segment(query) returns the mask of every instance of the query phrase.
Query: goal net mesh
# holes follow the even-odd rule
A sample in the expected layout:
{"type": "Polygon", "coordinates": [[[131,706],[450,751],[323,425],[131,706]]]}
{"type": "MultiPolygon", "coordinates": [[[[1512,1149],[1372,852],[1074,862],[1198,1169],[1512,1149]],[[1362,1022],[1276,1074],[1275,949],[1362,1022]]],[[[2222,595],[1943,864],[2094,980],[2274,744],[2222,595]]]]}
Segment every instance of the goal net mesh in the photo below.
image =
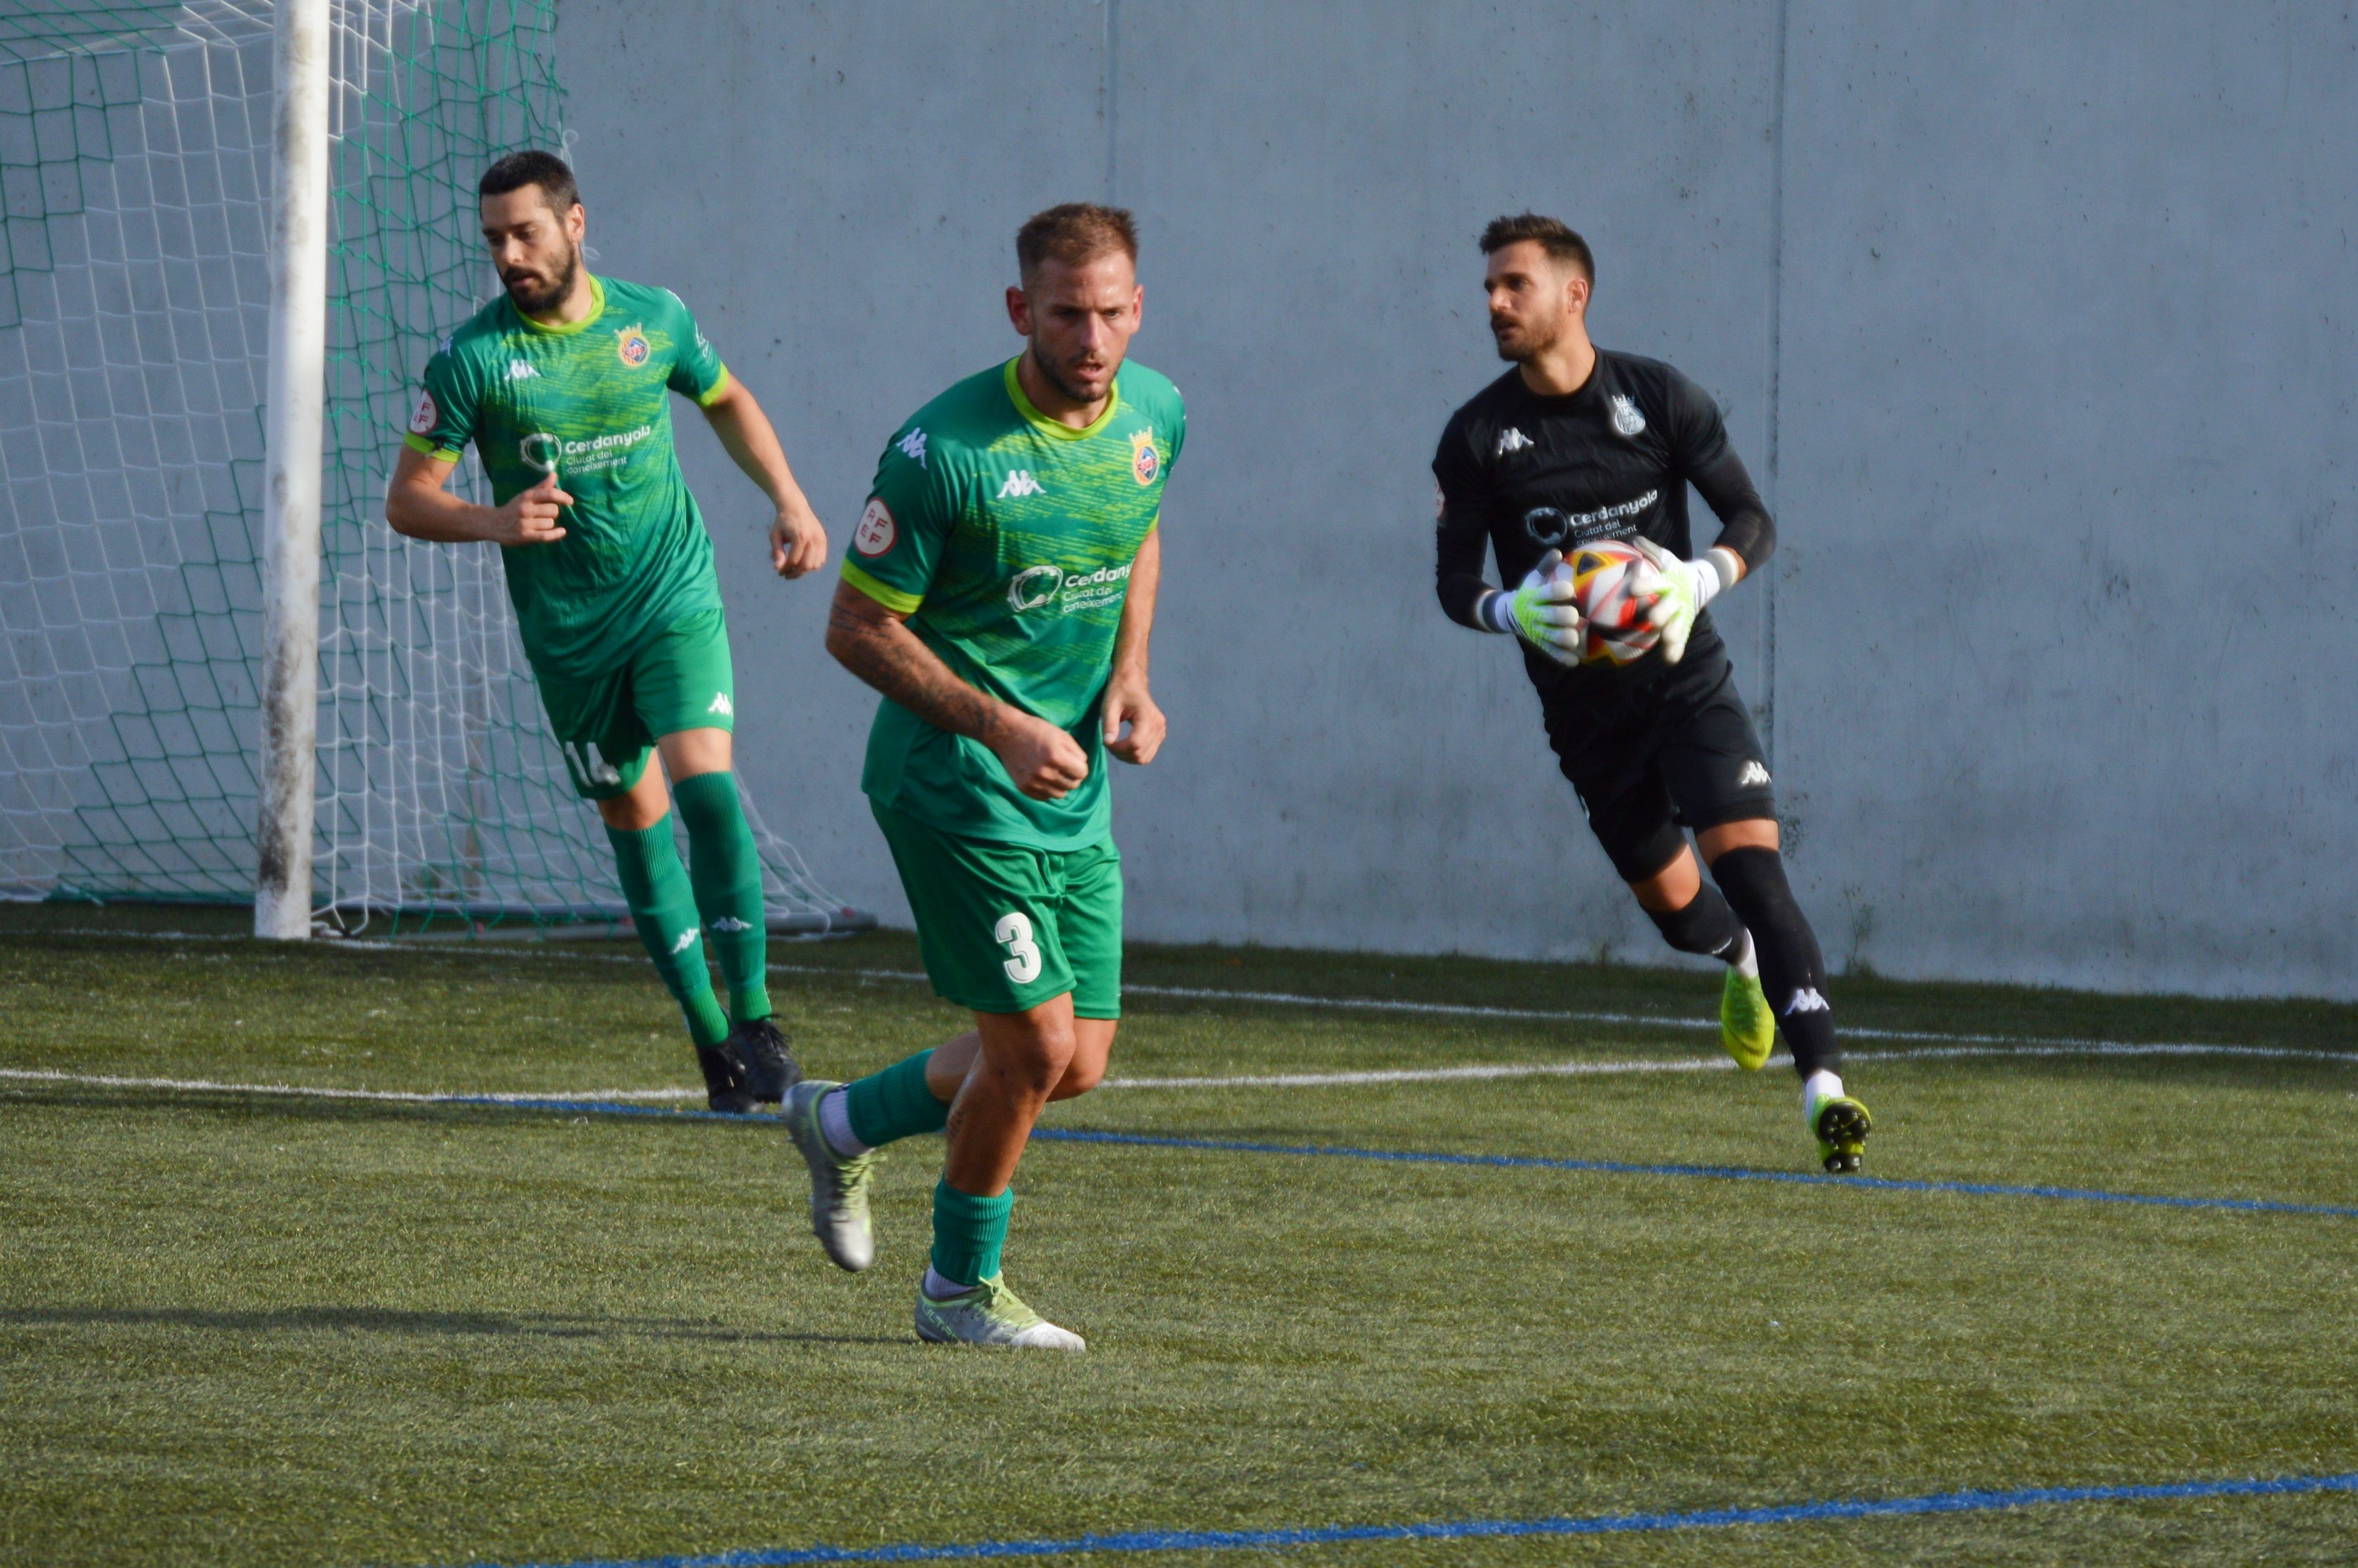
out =
{"type": "MultiPolygon", "coordinates": [[[[251,902],[255,861],[262,494],[275,8],[265,0],[96,5],[75,0],[0,0],[0,895],[20,898],[251,902]]],[[[497,287],[474,230],[473,180],[503,151],[563,145],[553,0],[336,0],[314,907],[336,926],[404,929],[436,916],[541,921],[619,918],[610,854],[544,723],[492,547],[421,545],[394,535],[380,514],[390,466],[425,358],[497,287]]],[[[776,927],[821,931],[854,921],[748,802],[776,927]]],[[[478,501],[489,493],[471,456],[452,482],[478,501]]]]}

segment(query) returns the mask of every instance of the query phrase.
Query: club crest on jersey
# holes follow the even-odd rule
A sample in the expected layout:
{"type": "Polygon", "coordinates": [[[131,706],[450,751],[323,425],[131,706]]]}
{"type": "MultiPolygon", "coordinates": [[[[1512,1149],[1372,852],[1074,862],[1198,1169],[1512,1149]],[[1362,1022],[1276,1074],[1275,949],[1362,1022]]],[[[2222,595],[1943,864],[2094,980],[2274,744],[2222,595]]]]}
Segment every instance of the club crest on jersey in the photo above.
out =
{"type": "Polygon", "coordinates": [[[422,390],[408,426],[410,432],[423,436],[430,433],[438,421],[438,408],[430,392],[422,390]]]}
{"type": "Polygon", "coordinates": [[[1137,483],[1142,486],[1152,484],[1160,473],[1161,459],[1151,430],[1141,430],[1132,434],[1129,438],[1133,448],[1132,474],[1137,483]]]}
{"type": "Polygon", "coordinates": [[[852,535],[854,548],[863,557],[875,557],[887,554],[896,542],[897,533],[895,523],[888,506],[881,497],[871,497],[852,535]]]}
{"type": "Polygon", "coordinates": [[[1613,395],[1609,399],[1610,418],[1615,432],[1626,438],[1634,438],[1646,429],[1646,420],[1632,398],[1625,395],[1613,395]]]}
{"type": "Polygon", "coordinates": [[[641,325],[635,324],[620,330],[616,335],[618,339],[618,354],[622,363],[629,368],[636,369],[645,364],[651,356],[651,345],[641,325]]]}

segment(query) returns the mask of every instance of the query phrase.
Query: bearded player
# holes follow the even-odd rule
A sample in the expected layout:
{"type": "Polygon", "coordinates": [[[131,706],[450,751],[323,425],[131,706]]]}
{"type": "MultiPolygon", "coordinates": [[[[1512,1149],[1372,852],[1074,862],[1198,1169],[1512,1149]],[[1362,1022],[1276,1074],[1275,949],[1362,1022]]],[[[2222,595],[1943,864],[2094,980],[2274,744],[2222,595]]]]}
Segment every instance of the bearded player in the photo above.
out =
{"type": "Polygon", "coordinates": [[[935,1193],[932,1250],[914,1308],[917,1333],[927,1341],[1083,1350],[1081,1337],[1040,1318],[1008,1288],[1000,1270],[1017,1162],[1043,1105],[1086,1092],[1102,1078],[1120,1015],[1122,895],[1120,858],[1110,835],[1107,756],[1142,765],[1155,756],[1166,726],[1148,690],[1148,645],[1159,573],[1159,514],[1163,484],[1184,440],[1184,407],[1170,381],[1123,358],[1142,310],[1131,217],[1119,209],[1071,203],[1035,215],[1016,236],[1021,283],[1005,298],[1024,351],[955,385],[917,412],[887,443],[836,593],[827,647],[882,696],[862,781],[908,896],[927,974],[939,995],[972,1011],[974,1030],[848,1086],[808,1080],[789,1092],[784,1117],[810,1170],[813,1226],[831,1260],[857,1271],[874,1259],[868,1198],[873,1151],[894,1140],[947,1129],[946,1165],[935,1193]]]}
{"type": "Polygon", "coordinates": [[[1776,531],[1706,393],[1668,364],[1594,347],[1585,327],[1595,272],[1589,246],[1562,222],[1529,213],[1495,220],[1481,235],[1491,326],[1499,355],[1515,367],[1455,412],[1433,463],[1438,483],[1437,590],[1445,611],[1461,625],[1518,638],[1550,741],[1605,852],[1671,948],[1724,960],[1723,1044],[1743,1068],[1758,1069],[1781,1029],[1802,1080],[1802,1111],[1827,1171],[1855,1172],[1871,1123],[1865,1106],[1844,1093],[1819,945],[1788,887],[1769,774],[1725,651],[1704,607],[1768,559],[1776,531]],[[1570,583],[1551,568],[1582,544],[1623,539],[1645,555],[1660,574],[1644,610],[1655,647],[1630,664],[1579,662],[1585,630],[1570,583]],[[1693,560],[1685,493],[1692,483],[1722,524],[1713,546],[1693,560]],[[1485,546],[1494,552],[1505,590],[1482,578],[1485,546]],[[1694,849],[1718,888],[1702,880],[1694,849]]]}
{"type": "Polygon", "coordinates": [[[679,298],[667,290],[593,276],[581,265],[586,217],[570,168],[552,154],[527,150],[494,162],[479,185],[481,228],[505,293],[461,325],[431,359],[386,501],[387,521],[412,539],[499,545],[523,643],[578,793],[592,802],[608,830],[627,908],[660,976],[683,1010],[714,1109],[741,1112],[779,1099],[799,1075],[767,1000],[762,868],[732,775],[733,673],[711,545],[673,450],[669,394],[691,397],[737,464],[773,503],[772,563],[782,577],[797,578],[823,565],[827,544],[754,396],[729,373],[679,298]],[[471,439],[497,503],[478,506],[447,492],[447,481],[471,439]],[[705,955],[710,944],[730,993],[727,1011],[716,1000],[705,955]],[[691,847],[684,866],[674,840],[674,802],[691,847]]]}

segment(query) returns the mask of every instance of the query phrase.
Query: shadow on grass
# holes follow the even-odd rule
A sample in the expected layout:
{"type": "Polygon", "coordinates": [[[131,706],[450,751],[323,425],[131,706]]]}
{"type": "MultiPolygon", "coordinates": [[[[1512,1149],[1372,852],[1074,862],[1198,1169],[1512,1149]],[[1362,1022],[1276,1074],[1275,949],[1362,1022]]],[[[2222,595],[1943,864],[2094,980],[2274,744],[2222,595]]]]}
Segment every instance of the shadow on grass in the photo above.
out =
{"type": "Polygon", "coordinates": [[[437,1336],[523,1336],[569,1339],[621,1338],[758,1344],[893,1345],[915,1342],[911,1336],[848,1335],[740,1328],[681,1319],[622,1319],[560,1314],[418,1312],[367,1307],[311,1306],[243,1311],[168,1308],[35,1307],[0,1309],[0,1326],[49,1327],[103,1326],[192,1328],[240,1333],[334,1331],[437,1336]]]}

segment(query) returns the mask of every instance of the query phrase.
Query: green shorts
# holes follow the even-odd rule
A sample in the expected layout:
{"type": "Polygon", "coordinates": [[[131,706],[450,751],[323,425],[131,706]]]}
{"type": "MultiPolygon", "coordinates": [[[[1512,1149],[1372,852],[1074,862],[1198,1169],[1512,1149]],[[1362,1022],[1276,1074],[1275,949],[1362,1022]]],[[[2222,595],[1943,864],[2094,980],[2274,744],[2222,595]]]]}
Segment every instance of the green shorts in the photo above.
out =
{"type": "Polygon", "coordinates": [[[686,730],[708,728],[733,730],[733,672],[722,611],[711,610],[687,617],[643,640],[621,667],[584,680],[564,680],[535,670],[540,696],[580,796],[595,800],[623,795],[640,781],[655,739],[686,730]]]}
{"type": "Polygon", "coordinates": [[[936,992],[953,1003],[987,1014],[1020,1012],[1069,992],[1077,1017],[1109,1020],[1120,1016],[1122,887],[1119,852],[1110,838],[1076,850],[1056,851],[947,835],[871,801],[914,914],[922,958],[936,992]]]}

